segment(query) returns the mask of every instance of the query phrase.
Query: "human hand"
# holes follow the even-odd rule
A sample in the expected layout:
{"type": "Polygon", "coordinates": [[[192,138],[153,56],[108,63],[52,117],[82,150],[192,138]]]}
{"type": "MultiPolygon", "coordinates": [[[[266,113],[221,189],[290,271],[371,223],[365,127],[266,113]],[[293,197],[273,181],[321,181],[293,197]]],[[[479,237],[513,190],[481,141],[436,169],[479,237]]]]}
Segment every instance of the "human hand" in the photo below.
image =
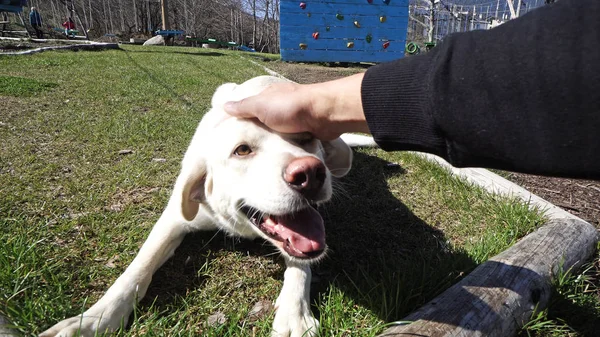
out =
{"type": "Polygon", "coordinates": [[[369,132],[362,109],[360,90],[363,74],[357,74],[352,76],[333,81],[306,85],[289,82],[275,83],[256,96],[249,97],[237,102],[229,102],[225,104],[225,111],[233,116],[243,118],[257,118],[263,123],[275,131],[283,133],[295,133],[308,132],[322,140],[333,140],[345,132],[369,132]]]}

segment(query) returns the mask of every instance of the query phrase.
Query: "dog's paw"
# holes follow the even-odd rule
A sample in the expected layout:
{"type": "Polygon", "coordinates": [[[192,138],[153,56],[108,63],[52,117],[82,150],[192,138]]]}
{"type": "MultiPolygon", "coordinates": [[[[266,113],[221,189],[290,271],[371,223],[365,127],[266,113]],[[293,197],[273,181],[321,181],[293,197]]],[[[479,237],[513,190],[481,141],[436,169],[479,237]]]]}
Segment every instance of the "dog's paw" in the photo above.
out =
{"type": "Polygon", "coordinates": [[[300,308],[292,308],[278,307],[273,323],[272,337],[312,337],[317,336],[319,327],[319,321],[315,318],[313,316],[309,309],[307,310],[294,310],[300,308]]]}
{"type": "Polygon", "coordinates": [[[127,323],[122,319],[111,319],[90,313],[87,312],[82,315],[77,316],[66,319],[56,324],[49,329],[40,334],[39,337],[61,337],[82,336],[80,337],[96,336],[115,331],[115,330],[127,323]]]}

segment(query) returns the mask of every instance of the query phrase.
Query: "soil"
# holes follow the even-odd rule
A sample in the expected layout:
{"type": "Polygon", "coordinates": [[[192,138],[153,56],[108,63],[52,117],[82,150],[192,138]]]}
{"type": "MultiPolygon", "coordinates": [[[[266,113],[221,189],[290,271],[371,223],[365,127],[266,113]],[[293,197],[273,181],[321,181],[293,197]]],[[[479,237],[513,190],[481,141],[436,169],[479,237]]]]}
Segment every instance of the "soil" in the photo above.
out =
{"type": "MultiPolygon", "coordinates": [[[[555,178],[508,172],[503,176],[553,204],[579,217],[600,229],[600,181],[579,180],[573,179],[555,178]]],[[[266,66],[271,69],[294,81],[301,83],[311,83],[331,80],[362,71],[366,71],[367,66],[341,67],[333,65],[326,66],[311,64],[296,64],[274,61],[266,66]]]]}

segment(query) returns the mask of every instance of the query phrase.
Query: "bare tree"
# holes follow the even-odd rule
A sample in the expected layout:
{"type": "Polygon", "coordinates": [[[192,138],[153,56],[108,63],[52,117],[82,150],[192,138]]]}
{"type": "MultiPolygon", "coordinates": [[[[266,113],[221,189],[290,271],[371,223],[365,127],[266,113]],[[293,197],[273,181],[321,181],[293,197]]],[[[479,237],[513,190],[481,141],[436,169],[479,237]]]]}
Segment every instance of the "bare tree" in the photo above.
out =
{"type": "MultiPolygon", "coordinates": [[[[191,35],[201,39],[215,39],[221,41],[231,41],[246,45],[253,42],[253,47],[260,51],[275,53],[279,51],[278,33],[279,29],[279,0],[170,0],[166,20],[173,24],[169,28],[184,30],[186,35],[191,35]]],[[[89,30],[89,38],[100,38],[108,34],[115,34],[125,39],[137,34],[142,34],[149,37],[153,32],[162,26],[161,9],[161,0],[31,0],[44,15],[45,22],[59,29],[65,17],[70,14],[67,9],[67,3],[71,3],[80,20],[78,29],[89,30]]]]}

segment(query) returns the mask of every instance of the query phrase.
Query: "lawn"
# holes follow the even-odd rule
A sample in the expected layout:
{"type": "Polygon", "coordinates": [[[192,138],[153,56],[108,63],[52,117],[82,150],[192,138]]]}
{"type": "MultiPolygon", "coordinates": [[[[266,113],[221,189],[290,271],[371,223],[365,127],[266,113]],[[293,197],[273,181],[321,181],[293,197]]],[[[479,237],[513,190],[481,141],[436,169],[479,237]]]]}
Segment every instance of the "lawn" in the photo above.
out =
{"type": "MultiPolygon", "coordinates": [[[[78,314],[97,300],[131,261],[166,204],[184,152],[203,113],[207,110],[215,87],[226,82],[240,82],[266,72],[251,60],[269,66],[265,59],[238,52],[169,47],[122,46],[122,50],[95,52],[49,52],[28,56],[0,56],[0,243],[0,311],[25,336],[35,335],[65,317],[78,314]]],[[[545,222],[542,216],[518,201],[494,196],[450,176],[445,170],[416,156],[370,149],[357,151],[353,171],[337,183],[335,199],[324,208],[330,255],[313,269],[313,310],[320,320],[322,336],[376,336],[391,321],[398,320],[431,299],[488,258],[505,249],[545,222]]],[[[125,336],[147,335],[268,336],[272,314],[248,315],[256,303],[275,300],[282,283],[283,266],[274,249],[260,241],[242,241],[212,233],[190,234],[173,257],[156,273],[147,295],[137,306],[132,324],[117,334],[125,336]],[[225,318],[214,323],[210,318],[217,315],[225,318]]],[[[586,334],[589,321],[600,314],[598,298],[590,295],[586,274],[557,278],[557,298],[570,301],[578,294],[576,315],[554,310],[541,312],[523,334],[551,335],[567,330],[570,335],[586,334]]]]}

